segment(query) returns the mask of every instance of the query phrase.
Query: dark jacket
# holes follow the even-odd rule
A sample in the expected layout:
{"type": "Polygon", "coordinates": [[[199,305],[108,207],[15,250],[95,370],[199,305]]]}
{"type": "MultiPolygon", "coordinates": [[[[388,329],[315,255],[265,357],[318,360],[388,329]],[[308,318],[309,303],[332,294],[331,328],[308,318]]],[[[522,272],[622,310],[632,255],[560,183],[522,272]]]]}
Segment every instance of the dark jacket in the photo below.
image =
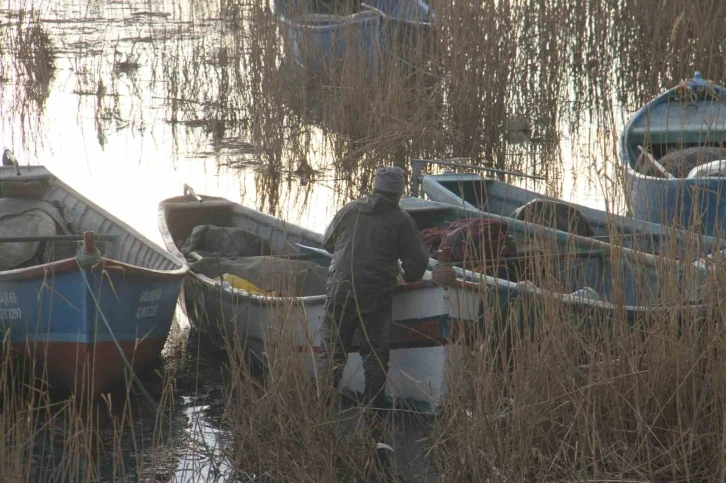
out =
{"type": "Polygon", "coordinates": [[[324,234],[323,243],[326,250],[334,254],[328,278],[327,289],[328,295],[332,297],[343,297],[349,292],[357,297],[375,297],[394,289],[399,271],[398,261],[401,260],[402,275],[405,282],[413,282],[421,279],[428,265],[429,256],[421,241],[417,225],[409,214],[401,210],[396,202],[379,193],[375,193],[349,203],[338,212],[324,234]]]}

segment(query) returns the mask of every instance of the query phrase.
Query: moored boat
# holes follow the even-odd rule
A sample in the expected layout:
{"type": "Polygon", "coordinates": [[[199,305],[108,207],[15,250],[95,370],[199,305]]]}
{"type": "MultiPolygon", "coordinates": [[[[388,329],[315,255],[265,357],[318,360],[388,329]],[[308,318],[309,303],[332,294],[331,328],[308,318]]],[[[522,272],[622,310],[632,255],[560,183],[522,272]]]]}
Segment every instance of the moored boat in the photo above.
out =
{"type": "Polygon", "coordinates": [[[362,3],[359,11],[345,15],[315,13],[312,8],[312,2],[303,0],[274,0],[273,7],[281,26],[288,53],[294,64],[305,69],[308,75],[318,75],[326,78],[337,77],[344,66],[360,76],[369,76],[379,71],[384,60],[391,54],[399,56],[421,46],[430,33],[433,13],[427,4],[421,0],[411,1],[374,0],[362,3]]]}
{"type": "MultiPolygon", "coordinates": [[[[615,242],[627,248],[654,254],[676,248],[681,252],[688,250],[703,255],[708,254],[713,246],[724,245],[717,240],[709,237],[694,236],[691,232],[609,212],[561,200],[475,173],[462,173],[424,174],[424,167],[428,164],[438,164],[446,166],[452,163],[434,161],[414,160],[412,164],[412,192],[417,193],[421,191],[431,200],[473,210],[480,210],[489,214],[535,223],[562,231],[608,243],[615,242]]],[[[466,165],[454,163],[458,168],[467,168],[466,165]]]]}
{"type": "Polygon", "coordinates": [[[418,55],[424,55],[430,50],[435,18],[435,13],[428,3],[422,0],[367,0],[362,3],[363,9],[379,12],[382,16],[381,23],[382,35],[381,33],[382,46],[388,53],[407,59],[411,59],[418,55]]]}
{"type": "MultiPolygon", "coordinates": [[[[692,237],[692,243],[700,244],[680,254],[681,258],[677,259],[674,252],[661,256],[623,247],[590,237],[582,236],[539,224],[474,209],[406,196],[400,203],[402,209],[412,215],[420,229],[447,230],[452,233],[477,220],[493,222],[498,232],[507,234],[509,241],[506,253],[501,243],[493,256],[470,254],[474,258],[454,261],[453,268],[458,280],[469,280],[486,285],[491,290],[496,290],[504,306],[519,297],[544,305],[551,301],[576,313],[587,314],[582,323],[600,324],[608,320],[617,320],[616,313],[633,323],[648,316],[668,313],[672,315],[684,311],[691,314],[702,314],[706,309],[703,302],[708,276],[703,264],[704,255],[722,247],[721,241],[706,237],[692,237]],[[674,281],[671,286],[665,280],[674,281]]],[[[488,227],[480,232],[464,232],[470,243],[490,237],[494,230],[488,227]]],[[[538,324],[543,322],[534,310],[519,323],[538,324]]],[[[429,267],[433,269],[438,262],[432,259],[429,267]]],[[[497,243],[488,245],[489,251],[497,243]]]]}
{"type": "Polygon", "coordinates": [[[663,224],[672,224],[710,235],[723,236],[726,225],[726,136],[726,91],[724,87],[705,80],[696,72],[694,78],[666,91],[649,102],[636,112],[626,125],[620,139],[620,161],[623,168],[627,200],[635,217],[663,224]]]}
{"type": "Polygon", "coordinates": [[[96,394],[123,380],[128,370],[141,371],[157,361],[171,327],[182,280],[188,268],[183,261],[168,253],[120,220],[71,188],[42,166],[21,166],[11,163],[11,152],[5,151],[0,169],[0,312],[0,329],[9,338],[12,349],[33,361],[36,369],[45,373],[53,387],[63,390],[81,390],[96,394]]]}
{"type": "MultiPolygon", "coordinates": [[[[319,332],[324,314],[325,286],[330,257],[322,248],[322,235],[222,198],[189,195],[165,200],[159,204],[159,227],[167,248],[176,255],[190,260],[191,267],[184,284],[186,310],[192,321],[213,337],[221,337],[228,348],[238,342],[250,360],[264,367],[270,347],[284,344],[306,355],[306,364],[311,376],[315,375],[315,359],[312,355],[323,350],[319,332]],[[214,245],[220,233],[238,240],[233,250],[237,255],[214,245]]],[[[432,410],[438,407],[446,393],[445,369],[456,362],[460,348],[452,340],[454,332],[463,326],[473,325],[481,313],[481,285],[464,281],[449,290],[433,284],[430,271],[421,282],[400,285],[394,292],[390,371],[386,394],[400,405],[432,410]]],[[[361,357],[355,347],[345,367],[341,383],[342,389],[359,393],[363,391],[364,383],[361,357]]]]}

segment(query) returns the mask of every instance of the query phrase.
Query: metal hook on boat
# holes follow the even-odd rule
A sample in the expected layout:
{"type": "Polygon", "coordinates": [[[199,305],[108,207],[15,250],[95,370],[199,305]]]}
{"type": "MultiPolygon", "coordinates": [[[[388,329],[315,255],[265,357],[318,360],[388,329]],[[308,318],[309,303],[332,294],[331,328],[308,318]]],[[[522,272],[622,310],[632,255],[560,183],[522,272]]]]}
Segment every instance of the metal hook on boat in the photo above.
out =
{"type": "Polygon", "coordinates": [[[11,150],[5,147],[3,151],[2,162],[2,166],[15,166],[16,170],[16,175],[21,176],[20,166],[18,161],[11,150]]]}
{"type": "Polygon", "coordinates": [[[184,196],[190,195],[194,197],[199,203],[203,202],[203,201],[202,197],[197,194],[196,193],[186,182],[183,186],[184,190],[184,196]]]}

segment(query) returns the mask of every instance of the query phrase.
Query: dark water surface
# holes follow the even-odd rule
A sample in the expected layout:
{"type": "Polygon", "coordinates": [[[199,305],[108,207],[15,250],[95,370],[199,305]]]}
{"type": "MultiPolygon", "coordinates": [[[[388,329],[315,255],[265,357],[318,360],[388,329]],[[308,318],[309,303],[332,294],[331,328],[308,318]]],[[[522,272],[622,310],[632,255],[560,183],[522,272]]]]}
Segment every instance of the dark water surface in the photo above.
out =
{"type": "MultiPolygon", "coordinates": [[[[547,183],[515,182],[594,207],[624,210],[614,170],[617,134],[628,113],[649,96],[698,69],[716,75],[723,72],[723,41],[704,58],[708,45],[671,28],[677,19],[666,10],[662,28],[672,36],[643,53],[649,35],[657,38],[655,26],[640,26],[630,2],[589,2],[563,1],[513,3],[508,12],[504,1],[462,6],[462,18],[477,14],[477,28],[498,30],[501,41],[482,35],[481,48],[507,54],[512,63],[504,73],[477,67],[487,59],[475,58],[463,84],[451,88],[458,74],[436,72],[451,103],[442,109],[440,127],[453,133],[436,145],[425,132],[409,143],[375,143],[379,130],[364,130],[359,141],[308,121],[310,117],[285,110],[276,95],[296,88],[278,78],[282,52],[271,17],[253,0],[206,2],[191,0],[67,0],[42,2],[7,1],[0,8],[0,139],[22,162],[45,165],[61,179],[161,245],[157,224],[157,202],[180,193],[185,182],[199,193],[226,197],[263,210],[321,232],[341,204],[364,189],[371,173],[356,167],[384,162],[403,164],[412,157],[469,155],[477,149],[516,169],[548,175],[547,183]],[[496,86],[504,100],[495,120],[486,117],[495,100],[485,98],[476,116],[465,122],[451,114],[454,91],[479,90],[482,97],[496,86]],[[532,139],[520,146],[503,146],[500,136],[508,117],[524,115],[532,125],[532,139]],[[658,48],[677,60],[670,67],[657,60],[658,48]],[[484,8],[494,23],[484,22],[484,8]]],[[[140,465],[143,472],[165,481],[233,481],[234,477],[223,453],[228,436],[221,422],[224,406],[220,357],[189,338],[189,323],[179,309],[175,331],[165,354],[165,369],[176,385],[161,456],[140,465]]],[[[397,446],[410,473],[427,472],[422,454],[424,426],[417,423],[399,433],[397,446]]],[[[150,439],[156,412],[141,397],[136,404],[140,440],[150,439]]],[[[125,460],[139,459],[138,441],[127,440],[125,460]]],[[[147,380],[151,397],[161,401],[160,377],[147,380]]],[[[455,44],[451,49],[470,49],[469,44],[455,44]]],[[[442,3],[442,16],[453,15],[442,3]]],[[[415,125],[414,117],[398,121],[415,125]]],[[[101,479],[113,479],[113,469],[101,479]]]]}

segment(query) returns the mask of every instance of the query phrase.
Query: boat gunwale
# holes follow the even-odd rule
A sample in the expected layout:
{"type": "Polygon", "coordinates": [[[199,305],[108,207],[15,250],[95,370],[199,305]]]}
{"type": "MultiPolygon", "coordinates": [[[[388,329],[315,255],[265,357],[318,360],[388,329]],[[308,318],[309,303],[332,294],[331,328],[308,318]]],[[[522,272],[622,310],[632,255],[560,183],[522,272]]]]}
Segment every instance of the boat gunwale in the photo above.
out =
{"type": "Polygon", "coordinates": [[[326,31],[333,32],[346,29],[356,25],[379,25],[383,16],[381,13],[375,10],[364,10],[355,14],[343,16],[336,15],[316,14],[322,17],[319,24],[315,23],[311,20],[307,22],[292,16],[281,10],[276,9],[275,14],[279,21],[287,26],[302,30],[308,30],[313,32],[326,31]],[[323,17],[329,17],[332,23],[323,23],[323,17]]]}
{"type": "MultiPolygon", "coordinates": [[[[0,271],[0,282],[26,280],[38,278],[44,278],[51,275],[83,270],[90,267],[81,265],[76,258],[68,258],[47,263],[16,269],[0,271]]],[[[184,266],[171,270],[159,270],[126,263],[106,257],[101,257],[101,261],[97,263],[103,263],[104,268],[120,268],[124,270],[124,275],[137,275],[143,278],[149,278],[173,280],[182,279],[189,270],[189,266],[184,266]]]]}
{"type": "MultiPolygon", "coordinates": [[[[152,241],[122,220],[71,187],[43,165],[28,166],[20,166],[21,173],[26,170],[31,172],[29,176],[17,176],[13,175],[12,179],[16,181],[46,181],[50,189],[57,188],[76,198],[87,207],[99,213],[102,217],[118,226],[126,234],[134,238],[177,267],[165,270],[152,268],[121,261],[106,257],[101,257],[105,264],[123,268],[128,273],[167,279],[171,280],[183,277],[189,269],[185,261],[152,241]]],[[[59,273],[71,271],[80,267],[75,257],[32,266],[0,271],[0,281],[24,280],[44,276],[49,273],[59,273]]],[[[5,172],[15,172],[15,167],[0,166],[0,180],[5,172]]],[[[99,233],[92,232],[99,235],[115,234],[111,232],[99,233]]],[[[49,201],[44,196],[41,201],[49,201]]]]}
{"type": "MultiPolygon", "coordinates": [[[[652,235],[663,236],[675,235],[679,239],[686,241],[695,238],[705,241],[705,244],[713,247],[726,248],[726,241],[707,235],[702,235],[679,228],[668,227],[657,223],[632,217],[625,216],[550,197],[546,195],[540,195],[547,199],[551,199],[577,209],[586,214],[593,211],[600,211],[604,213],[604,224],[609,227],[612,222],[617,227],[628,227],[639,230],[648,230],[652,235]]],[[[498,183],[502,182],[481,175],[465,173],[448,173],[437,175],[425,174],[421,176],[421,189],[425,192],[423,181],[427,178],[433,183],[461,198],[463,206],[450,205],[460,209],[475,210],[491,215],[504,217],[506,222],[510,218],[516,221],[523,221],[512,218],[484,211],[468,202],[454,192],[443,186],[439,179],[445,177],[450,178],[445,181],[455,182],[457,177],[470,177],[473,181],[477,175],[483,180],[489,180],[498,183]]],[[[605,243],[612,244],[607,241],[599,240],[605,243]]],[[[628,249],[632,251],[639,252],[638,250],[628,249]]],[[[534,223],[530,224],[537,226],[541,226],[534,223]]]]}
{"type": "MultiPolygon", "coordinates": [[[[559,298],[566,304],[594,306],[611,310],[622,308],[633,314],[657,311],[667,309],[676,309],[684,304],[664,305],[624,305],[616,304],[610,301],[604,301],[585,299],[574,300],[570,294],[548,290],[540,288],[520,287],[517,282],[512,282],[506,279],[492,277],[488,275],[454,266],[457,276],[457,280],[470,278],[474,280],[484,281],[487,286],[494,286],[497,290],[507,288],[514,291],[516,297],[520,292],[559,298]]],[[[507,222],[512,221],[530,226],[549,234],[555,232],[559,242],[560,233],[568,237],[565,241],[570,241],[570,236],[574,242],[590,239],[551,228],[533,224],[527,224],[523,221],[492,213],[485,212],[477,209],[469,209],[455,205],[451,205],[431,200],[425,200],[427,204],[431,204],[433,208],[455,210],[466,212],[475,211],[484,216],[503,220],[507,222]]],[[[598,244],[610,245],[610,250],[619,249],[626,253],[631,253],[637,256],[647,255],[646,261],[650,261],[654,255],[623,247],[618,247],[606,242],[598,242],[598,244]]],[[[701,238],[708,238],[717,243],[723,248],[726,242],[712,237],[701,236],[701,238]]],[[[689,306],[702,309],[708,305],[700,302],[689,306]]],[[[654,263],[651,268],[657,268],[654,263]]]]}

